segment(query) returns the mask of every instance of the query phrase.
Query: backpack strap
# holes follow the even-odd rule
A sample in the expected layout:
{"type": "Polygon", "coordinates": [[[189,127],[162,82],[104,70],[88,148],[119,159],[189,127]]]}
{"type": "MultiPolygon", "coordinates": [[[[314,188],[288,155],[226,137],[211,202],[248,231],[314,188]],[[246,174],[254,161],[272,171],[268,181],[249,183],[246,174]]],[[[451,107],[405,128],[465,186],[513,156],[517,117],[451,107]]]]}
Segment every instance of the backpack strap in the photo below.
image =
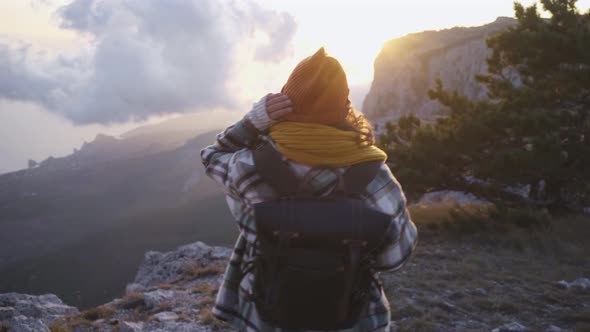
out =
{"type": "Polygon", "coordinates": [[[376,160],[353,165],[342,175],[341,190],[346,193],[358,195],[362,194],[369,183],[374,179],[382,164],[381,160],[376,160]]]}
{"type": "MultiPolygon", "coordinates": [[[[300,190],[301,184],[297,177],[289,167],[286,158],[269,143],[265,143],[257,147],[253,152],[254,162],[258,172],[265,182],[269,184],[280,196],[295,196],[300,190]]],[[[360,195],[365,189],[368,184],[373,180],[381,166],[382,162],[378,160],[353,165],[345,172],[339,180],[338,189],[343,192],[350,195],[360,195]]]]}
{"type": "Polygon", "coordinates": [[[285,159],[283,159],[282,155],[268,143],[261,144],[253,152],[253,157],[256,168],[258,172],[265,182],[269,184],[280,196],[294,196],[299,188],[299,182],[297,177],[289,167],[285,159]]]}

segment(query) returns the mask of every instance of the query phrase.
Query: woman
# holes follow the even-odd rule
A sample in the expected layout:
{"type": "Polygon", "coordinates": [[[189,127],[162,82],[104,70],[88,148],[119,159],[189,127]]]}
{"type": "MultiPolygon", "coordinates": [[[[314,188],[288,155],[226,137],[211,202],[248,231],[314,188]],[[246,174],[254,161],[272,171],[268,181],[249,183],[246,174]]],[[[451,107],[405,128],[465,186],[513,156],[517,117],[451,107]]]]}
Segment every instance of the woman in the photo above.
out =
{"type": "MultiPolygon", "coordinates": [[[[406,200],[400,185],[384,163],[387,155],[374,145],[375,141],[371,127],[367,120],[351,108],[348,97],[349,91],[345,73],[337,60],[329,56],[322,47],[318,52],[300,62],[290,76],[281,93],[267,95],[254,105],[245,117],[219,134],[215,143],[200,152],[208,175],[224,186],[228,205],[238,224],[240,232],[213,310],[214,315],[242,331],[280,331],[276,327],[260,319],[254,303],[244,295],[251,291],[253,282],[252,276],[245,272],[247,262],[251,261],[256,235],[253,213],[253,204],[277,198],[275,192],[263,180],[256,167],[253,156],[253,149],[262,142],[270,144],[285,157],[293,172],[302,178],[312,169],[319,169],[310,180],[311,189],[318,195],[328,195],[337,187],[339,176],[332,171],[343,173],[352,165],[372,161],[380,161],[381,165],[376,175],[366,187],[362,196],[365,203],[374,209],[392,216],[387,233],[387,240],[375,257],[373,269],[375,276],[381,271],[393,271],[403,266],[411,255],[417,241],[417,231],[409,216],[406,206],[406,200]]],[[[390,318],[389,304],[380,284],[372,285],[373,299],[367,303],[355,325],[346,331],[388,331],[390,318]]]]}

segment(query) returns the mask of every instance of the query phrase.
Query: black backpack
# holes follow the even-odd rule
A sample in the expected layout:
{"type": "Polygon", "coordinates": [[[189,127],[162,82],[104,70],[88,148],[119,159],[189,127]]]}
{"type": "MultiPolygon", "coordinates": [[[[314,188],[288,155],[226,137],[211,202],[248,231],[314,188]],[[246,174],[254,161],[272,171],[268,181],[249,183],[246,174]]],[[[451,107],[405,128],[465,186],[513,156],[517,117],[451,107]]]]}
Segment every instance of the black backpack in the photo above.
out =
{"type": "Polygon", "coordinates": [[[391,216],[370,208],[359,199],[368,184],[375,176],[382,163],[378,161],[353,165],[339,179],[337,191],[323,197],[315,197],[303,188],[305,181],[299,181],[279,152],[267,143],[254,150],[254,160],[258,171],[262,177],[279,195],[279,199],[254,204],[254,212],[257,235],[254,264],[250,267],[255,271],[252,298],[261,319],[275,326],[289,329],[328,330],[350,328],[358,321],[361,311],[369,299],[371,283],[375,282],[380,286],[370,269],[370,263],[377,249],[383,244],[391,216]]]}

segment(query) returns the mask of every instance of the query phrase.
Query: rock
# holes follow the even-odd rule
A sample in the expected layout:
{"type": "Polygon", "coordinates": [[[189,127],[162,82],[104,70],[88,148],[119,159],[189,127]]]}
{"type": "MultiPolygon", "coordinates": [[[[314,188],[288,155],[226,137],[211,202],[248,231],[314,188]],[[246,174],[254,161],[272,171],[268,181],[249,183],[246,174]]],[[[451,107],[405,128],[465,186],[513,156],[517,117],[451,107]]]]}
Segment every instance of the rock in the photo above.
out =
{"type": "Polygon", "coordinates": [[[0,294],[0,306],[5,307],[13,307],[19,299],[23,299],[27,296],[24,294],[20,294],[12,292],[13,293],[6,293],[0,294]]]}
{"type": "Polygon", "coordinates": [[[590,290],[590,279],[586,278],[578,278],[572,282],[568,282],[564,280],[557,282],[557,285],[562,288],[567,289],[573,288],[574,289],[582,290],[587,291],[585,290],[590,290]]]}
{"type": "Polygon", "coordinates": [[[0,307],[0,321],[8,320],[14,316],[15,312],[14,308],[10,307],[0,307]]]}
{"type": "Polygon", "coordinates": [[[40,309],[44,315],[59,316],[76,314],[78,313],[78,309],[74,307],[62,304],[53,303],[50,303],[46,304],[40,305],[40,309]]]}
{"type": "Polygon", "coordinates": [[[179,318],[177,314],[173,312],[169,311],[163,311],[165,312],[160,312],[152,316],[160,321],[175,321],[179,318]]]}
{"type": "Polygon", "coordinates": [[[582,212],[585,214],[590,215],[590,207],[586,207],[582,209],[582,212]]]}
{"type": "Polygon", "coordinates": [[[436,191],[427,193],[422,196],[417,203],[412,205],[426,205],[442,203],[456,203],[461,205],[470,203],[481,204],[491,204],[490,202],[484,199],[478,197],[473,194],[464,192],[444,190],[445,191],[436,191]]]}
{"type": "Polygon", "coordinates": [[[178,332],[208,332],[212,331],[212,328],[208,326],[193,322],[188,323],[186,322],[179,322],[168,321],[164,322],[158,322],[155,324],[150,324],[144,328],[145,331],[162,332],[167,332],[171,331],[178,332]]]}
{"type": "Polygon", "coordinates": [[[36,303],[24,300],[20,300],[22,301],[18,301],[14,307],[17,312],[22,315],[29,317],[39,318],[41,317],[43,313],[40,306],[36,303]]]}
{"type": "Polygon", "coordinates": [[[481,288],[477,288],[472,291],[472,294],[477,295],[483,296],[487,296],[487,291],[485,289],[481,288]]]}
{"type": "Polygon", "coordinates": [[[530,198],[531,190],[532,186],[530,184],[524,185],[518,184],[514,184],[516,185],[508,186],[504,187],[504,191],[514,194],[521,197],[525,199],[529,199],[530,198]]]}
{"type": "Polygon", "coordinates": [[[50,329],[39,319],[23,316],[25,315],[18,315],[9,321],[10,329],[9,327],[8,332],[50,332],[50,329]]]}
{"type": "Polygon", "coordinates": [[[563,329],[554,325],[552,325],[548,327],[545,331],[546,332],[565,332],[567,331],[563,329]]]}
{"type": "Polygon", "coordinates": [[[131,283],[126,286],[126,291],[127,293],[136,292],[142,292],[146,290],[146,289],[147,288],[142,285],[135,283],[131,283]]]}
{"type": "Polygon", "coordinates": [[[394,321],[390,321],[390,327],[389,332],[396,332],[400,329],[399,328],[396,322],[394,321]]]}
{"type": "Polygon", "coordinates": [[[119,331],[122,332],[139,332],[143,331],[144,322],[133,322],[121,321],[119,324],[119,331]]]}
{"type": "Polygon", "coordinates": [[[144,293],[143,299],[146,306],[146,308],[155,308],[159,307],[162,303],[171,301],[175,296],[175,292],[170,290],[163,290],[159,289],[154,291],[144,293]]]}
{"type": "Polygon", "coordinates": [[[512,323],[505,324],[499,327],[492,330],[492,332],[523,332],[528,331],[530,330],[526,327],[517,322],[510,322],[512,323]]]}
{"type": "Polygon", "coordinates": [[[442,301],[439,306],[443,309],[447,311],[451,312],[456,310],[456,305],[455,305],[450,302],[446,301],[442,301]]]}
{"type": "Polygon", "coordinates": [[[202,242],[197,242],[178,247],[177,250],[165,253],[150,251],[145,254],[144,261],[140,266],[131,287],[126,290],[134,289],[147,288],[164,283],[169,283],[177,280],[183,273],[187,266],[198,264],[202,266],[210,265],[216,261],[220,261],[228,259],[231,254],[231,249],[220,247],[215,247],[209,246],[202,242]]]}
{"type": "Polygon", "coordinates": [[[229,259],[230,256],[232,251],[228,248],[214,246],[216,247],[212,247],[212,249],[210,253],[210,258],[216,260],[222,260],[229,259]]]}
{"type": "Polygon", "coordinates": [[[38,327],[37,320],[45,326],[49,324],[57,318],[67,315],[71,315],[79,313],[77,308],[65,305],[55,294],[46,294],[37,296],[33,295],[13,293],[0,294],[0,321],[11,321],[14,328],[21,329],[18,331],[26,331],[30,328],[33,330],[38,327]]]}
{"type": "MultiPolygon", "coordinates": [[[[127,289],[141,294],[129,294],[124,298],[114,300],[103,306],[100,312],[104,313],[89,325],[78,325],[71,331],[80,332],[102,331],[111,332],[119,331],[124,332],[154,331],[167,332],[192,332],[197,331],[210,332],[213,327],[200,321],[199,308],[209,304],[214,298],[210,291],[215,290],[222,275],[219,267],[225,265],[232,251],[227,248],[209,246],[201,242],[197,242],[179,247],[174,251],[164,253],[152,251],[147,253],[133,283],[128,285],[127,289]],[[145,313],[158,312],[145,322],[132,321],[140,316],[133,310],[141,309],[145,313]],[[194,290],[203,285],[207,291],[194,290]],[[127,307],[125,303],[133,303],[127,307]],[[207,269],[213,265],[214,269],[207,269]]],[[[9,331],[24,332],[33,331],[49,332],[48,327],[61,317],[79,314],[79,309],[65,305],[55,294],[47,294],[38,296],[14,293],[0,294],[0,330],[10,325],[9,331]]],[[[234,330],[229,328],[217,329],[221,332],[234,330]]],[[[67,320],[59,319],[60,324],[67,324],[67,320]]]]}
{"type": "Polygon", "coordinates": [[[466,175],[462,176],[465,181],[470,184],[477,184],[482,185],[489,184],[489,182],[475,177],[471,175],[466,175]]]}
{"type": "Polygon", "coordinates": [[[63,302],[57,295],[53,294],[45,294],[37,296],[37,299],[42,303],[49,303],[54,304],[63,305],[63,302]]]}

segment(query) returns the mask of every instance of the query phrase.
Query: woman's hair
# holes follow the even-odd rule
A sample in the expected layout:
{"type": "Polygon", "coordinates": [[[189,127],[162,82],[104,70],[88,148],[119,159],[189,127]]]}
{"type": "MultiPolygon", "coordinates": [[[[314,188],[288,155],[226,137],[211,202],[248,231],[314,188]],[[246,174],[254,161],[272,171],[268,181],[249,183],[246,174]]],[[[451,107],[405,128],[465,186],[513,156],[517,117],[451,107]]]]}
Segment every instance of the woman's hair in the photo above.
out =
{"type": "Polygon", "coordinates": [[[356,132],[357,134],[357,140],[360,145],[365,146],[375,145],[376,141],[372,127],[370,123],[362,113],[358,112],[351,106],[349,106],[348,112],[344,120],[332,126],[341,129],[356,132]]]}

